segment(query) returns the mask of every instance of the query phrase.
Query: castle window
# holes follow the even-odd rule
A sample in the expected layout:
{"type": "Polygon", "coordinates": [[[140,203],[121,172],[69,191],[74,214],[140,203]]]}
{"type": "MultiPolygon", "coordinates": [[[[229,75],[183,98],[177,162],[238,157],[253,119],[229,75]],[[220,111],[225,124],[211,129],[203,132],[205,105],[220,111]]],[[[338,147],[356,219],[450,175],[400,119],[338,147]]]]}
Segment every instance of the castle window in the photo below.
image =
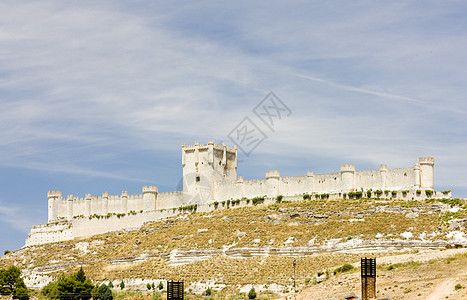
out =
{"type": "Polygon", "coordinates": [[[196,182],[200,182],[200,176],[196,176],[196,182]]]}

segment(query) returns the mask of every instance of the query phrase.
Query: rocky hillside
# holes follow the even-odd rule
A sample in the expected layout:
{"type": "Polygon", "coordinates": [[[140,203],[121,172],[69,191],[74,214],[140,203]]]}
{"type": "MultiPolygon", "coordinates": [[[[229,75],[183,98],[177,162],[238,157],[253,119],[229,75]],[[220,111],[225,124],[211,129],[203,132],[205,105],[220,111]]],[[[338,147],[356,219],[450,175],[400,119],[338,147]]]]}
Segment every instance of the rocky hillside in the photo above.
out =
{"type": "Polygon", "coordinates": [[[184,280],[190,292],[200,294],[210,286],[215,293],[232,294],[245,293],[254,285],[259,292],[275,297],[279,297],[290,292],[293,286],[294,260],[296,261],[295,278],[299,290],[326,285],[318,281],[331,282],[333,270],[341,264],[358,262],[361,256],[384,257],[415,250],[422,254],[425,249],[439,249],[467,247],[467,214],[463,200],[453,199],[437,201],[416,201],[359,199],[355,200],[308,200],[289,202],[280,202],[270,205],[259,204],[248,207],[220,207],[212,213],[187,213],[167,220],[147,224],[137,231],[109,233],[78,240],[22,248],[0,258],[0,268],[14,264],[23,269],[27,286],[39,288],[63,272],[71,272],[83,265],[87,275],[97,281],[114,281],[115,286],[124,279],[127,288],[145,288],[147,283],[169,280],[184,280]]]}

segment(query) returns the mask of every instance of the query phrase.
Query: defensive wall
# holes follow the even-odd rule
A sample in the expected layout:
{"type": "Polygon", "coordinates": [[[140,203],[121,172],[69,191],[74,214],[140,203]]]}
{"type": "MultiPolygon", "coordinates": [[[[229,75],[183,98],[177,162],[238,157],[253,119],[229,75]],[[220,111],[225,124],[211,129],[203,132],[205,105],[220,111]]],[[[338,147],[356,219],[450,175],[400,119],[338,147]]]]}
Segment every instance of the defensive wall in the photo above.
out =
{"type": "Polygon", "coordinates": [[[306,194],[341,194],[359,191],[379,190],[384,191],[408,191],[414,194],[416,190],[434,190],[434,159],[430,157],[422,157],[410,168],[389,169],[383,163],[378,170],[357,171],[354,165],[341,165],[339,173],[315,174],[309,171],[304,176],[282,177],[279,171],[266,171],[264,179],[245,180],[241,177],[237,177],[237,148],[214,144],[211,140],[206,144],[182,145],[183,191],[159,193],[157,186],[143,186],[142,194],[130,195],[125,190],[119,195],[110,195],[105,191],[100,197],[87,194],[83,197],[70,196],[62,197],[61,191],[49,191],[47,195],[48,201],[48,224],[52,224],[50,228],[41,225],[33,227],[28,239],[31,244],[37,235],[42,237],[37,240],[46,241],[53,240],[58,230],[63,238],[85,236],[95,233],[91,230],[104,230],[111,231],[141,226],[144,222],[159,220],[165,216],[163,212],[185,206],[196,205],[200,208],[207,207],[216,202],[247,198],[264,197],[274,199],[279,195],[290,197],[306,194]],[[67,220],[73,231],[53,225],[67,220]],[[116,220],[111,222],[95,216],[106,216],[106,220],[116,220]],[[96,229],[85,229],[87,227],[96,229]]]}
{"type": "MultiPolygon", "coordinates": [[[[121,215],[116,214],[87,217],[78,216],[70,220],[66,220],[49,223],[45,225],[39,225],[33,226],[26,240],[25,246],[30,246],[70,240],[77,238],[86,237],[109,232],[139,230],[145,223],[159,221],[174,217],[181,213],[198,212],[209,212],[227,207],[234,208],[238,208],[255,205],[251,199],[238,199],[237,202],[229,201],[214,202],[209,204],[202,204],[195,207],[184,207],[165,209],[160,209],[156,211],[144,212],[133,212],[121,215]]],[[[433,199],[451,198],[451,191],[442,192],[434,191],[428,195],[425,191],[418,190],[390,191],[387,190],[378,195],[376,191],[372,191],[370,197],[382,199],[423,200],[428,198],[433,199]]],[[[318,199],[339,200],[345,196],[341,193],[334,194],[324,194],[283,196],[282,201],[298,201],[310,196],[310,199],[318,199]]],[[[268,205],[278,202],[277,197],[266,197],[258,203],[268,205]]]]}

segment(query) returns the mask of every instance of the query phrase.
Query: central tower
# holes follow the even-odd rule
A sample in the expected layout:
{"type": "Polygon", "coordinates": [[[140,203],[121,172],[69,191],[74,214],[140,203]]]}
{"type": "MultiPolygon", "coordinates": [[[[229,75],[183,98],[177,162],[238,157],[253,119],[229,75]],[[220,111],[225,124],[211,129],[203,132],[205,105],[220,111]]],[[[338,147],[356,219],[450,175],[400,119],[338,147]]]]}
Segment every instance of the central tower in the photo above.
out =
{"type": "Polygon", "coordinates": [[[182,145],[183,186],[183,194],[190,198],[188,202],[201,204],[213,200],[212,195],[213,181],[235,181],[237,178],[237,147],[227,147],[225,144],[221,145],[215,144],[210,140],[207,145],[201,145],[197,142],[191,146],[182,145]]]}

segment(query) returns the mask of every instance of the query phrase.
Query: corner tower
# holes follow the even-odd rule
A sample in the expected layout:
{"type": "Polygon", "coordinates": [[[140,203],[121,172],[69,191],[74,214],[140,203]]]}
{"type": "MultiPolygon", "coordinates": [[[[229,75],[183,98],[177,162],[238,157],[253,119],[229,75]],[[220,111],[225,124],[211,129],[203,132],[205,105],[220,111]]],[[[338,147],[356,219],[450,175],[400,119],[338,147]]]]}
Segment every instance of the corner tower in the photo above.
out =
{"type": "Polygon", "coordinates": [[[215,144],[210,140],[207,145],[202,145],[197,142],[191,146],[182,145],[183,186],[183,193],[188,196],[187,202],[200,203],[205,203],[212,200],[212,187],[214,181],[235,181],[237,178],[237,148],[227,147],[225,144],[221,145],[215,144]]]}
{"type": "Polygon", "coordinates": [[[420,171],[420,188],[425,189],[433,189],[434,187],[434,158],[432,157],[420,157],[419,159],[420,171]]]}

